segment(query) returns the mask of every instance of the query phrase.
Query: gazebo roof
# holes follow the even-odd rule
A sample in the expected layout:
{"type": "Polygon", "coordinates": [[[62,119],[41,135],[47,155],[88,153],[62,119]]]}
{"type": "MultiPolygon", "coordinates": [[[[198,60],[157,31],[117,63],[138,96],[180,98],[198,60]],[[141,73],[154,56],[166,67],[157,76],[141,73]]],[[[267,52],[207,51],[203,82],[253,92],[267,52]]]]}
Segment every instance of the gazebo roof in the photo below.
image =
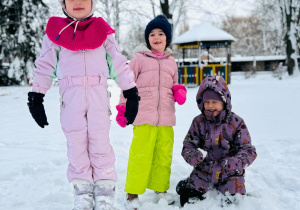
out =
{"type": "Polygon", "coordinates": [[[184,33],[175,39],[172,43],[174,44],[189,43],[197,41],[236,41],[236,40],[233,36],[226,32],[208,23],[200,23],[202,24],[196,26],[190,30],[184,33]]]}

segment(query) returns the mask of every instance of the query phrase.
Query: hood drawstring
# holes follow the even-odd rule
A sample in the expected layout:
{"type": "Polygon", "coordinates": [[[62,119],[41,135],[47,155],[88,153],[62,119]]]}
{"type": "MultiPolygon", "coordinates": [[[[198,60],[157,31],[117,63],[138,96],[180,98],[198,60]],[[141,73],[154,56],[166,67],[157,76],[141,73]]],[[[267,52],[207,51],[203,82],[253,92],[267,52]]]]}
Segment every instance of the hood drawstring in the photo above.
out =
{"type": "Polygon", "coordinates": [[[75,20],[69,24],[60,31],[56,38],[56,40],[58,40],[60,36],[60,35],[64,30],[75,22],[76,22],[76,23],[73,35],[72,39],[76,38],[75,37],[75,33],[78,25],[78,23],[81,21],[75,20]]]}
{"type": "Polygon", "coordinates": [[[78,20],[75,26],[75,27],[72,39],[76,38],[75,37],[75,33],[79,22],[78,20]]]}

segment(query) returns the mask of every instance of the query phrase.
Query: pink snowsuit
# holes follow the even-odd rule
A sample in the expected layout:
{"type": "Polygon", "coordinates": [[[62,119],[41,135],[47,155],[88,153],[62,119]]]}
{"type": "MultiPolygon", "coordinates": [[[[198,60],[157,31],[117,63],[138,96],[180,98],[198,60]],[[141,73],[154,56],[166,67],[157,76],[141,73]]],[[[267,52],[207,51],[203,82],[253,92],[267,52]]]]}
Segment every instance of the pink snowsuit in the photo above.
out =
{"type": "MultiPolygon", "coordinates": [[[[86,32],[92,27],[96,27],[95,30],[99,30],[98,18],[92,18],[86,22],[79,22],[75,38],[72,43],[79,41],[74,50],[66,43],[58,45],[52,35],[49,26],[49,20],[43,42],[41,56],[37,58],[35,63],[37,67],[34,72],[33,92],[45,93],[51,87],[51,76],[54,72],[59,80],[59,90],[61,103],[60,116],[62,129],[66,137],[67,141],[68,156],[69,164],[67,172],[67,176],[70,183],[74,179],[81,179],[88,180],[93,183],[98,180],[106,179],[111,180],[117,180],[115,165],[115,155],[109,139],[110,119],[110,115],[109,94],[107,90],[107,78],[111,76],[108,66],[106,56],[107,52],[112,59],[117,83],[122,90],[126,90],[136,86],[134,80],[134,76],[130,68],[126,63],[127,59],[123,56],[117,42],[111,34],[114,31],[107,25],[105,29],[110,28],[110,33],[104,34],[86,32]],[[81,39],[92,39],[99,44],[93,46],[93,40],[87,40],[88,44],[81,39]],[[103,38],[104,35],[103,43],[98,42],[97,37],[103,38]]],[[[61,33],[60,41],[68,40],[69,36],[74,30],[75,23],[61,33]]],[[[66,17],[63,21],[70,21],[66,17]]]]}

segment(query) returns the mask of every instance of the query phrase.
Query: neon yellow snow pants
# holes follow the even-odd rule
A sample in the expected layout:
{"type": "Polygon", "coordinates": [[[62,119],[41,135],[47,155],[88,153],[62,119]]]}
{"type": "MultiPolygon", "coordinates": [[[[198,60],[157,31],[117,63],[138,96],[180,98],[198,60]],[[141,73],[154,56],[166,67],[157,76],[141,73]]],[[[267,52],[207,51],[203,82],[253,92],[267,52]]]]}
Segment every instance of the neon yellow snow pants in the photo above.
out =
{"type": "Polygon", "coordinates": [[[125,188],[125,192],[132,194],[143,194],[147,188],[159,192],[164,192],[169,189],[173,147],[174,139],[174,132],[172,126],[153,126],[146,124],[134,126],[132,143],[129,152],[129,156],[125,188]]]}

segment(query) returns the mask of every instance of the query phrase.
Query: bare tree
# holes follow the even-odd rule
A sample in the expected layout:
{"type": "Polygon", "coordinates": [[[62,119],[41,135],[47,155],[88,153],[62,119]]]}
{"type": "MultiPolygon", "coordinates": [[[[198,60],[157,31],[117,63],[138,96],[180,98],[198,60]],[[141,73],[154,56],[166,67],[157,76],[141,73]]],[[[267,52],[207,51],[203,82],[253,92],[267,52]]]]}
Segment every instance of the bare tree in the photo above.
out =
{"type": "Polygon", "coordinates": [[[170,23],[172,28],[173,35],[174,37],[174,32],[180,24],[182,20],[183,21],[186,20],[187,16],[186,15],[186,8],[187,10],[186,4],[189,2],[186,0],[174,0],[170,1],[166,0],[160,0],[160,7],[161,11],[167,18],[170,23]]]}
{"type": "Polygon", "coordinates": [[[118,42],[119,42],[119,40],[120,34],[119,36],[120,30],[120,21],[121,23],[120,16],[120,5],[123,1],[124,3],[124,0],[113,0],[112,2],[114,10],[114,15],[113,17],[114,21],[114,25],[116,33],[115,37],[118,42]]]}
{"type": "Polygon", "coordinates": [[[154,0],[149,0],[151,4],[153,16],[153,19],[156,15],[155,8],[156,6],[154,0]]]}
{"type": "Polygon", "coordinates": [[[253,12],[253,15],[257,17],[260,20],[258,28],[263,32],[263,46],[264,54],[271,54],[275,55],[282,54],[280,55],[285,54],[284,40],[283,39],[284,35],[282,25],[282,19],[280,16],[275,14],[280,14],[280,9],[276,3],[275,5],[273,0],[262,0],[257,2],[256,1],[256,6],[253,12]]]}
{"type": "Polygon", "coordinates": [[[98,5],[97,4],[97,8],[96,11],[100,13],[101,17],[103,17],[108,23],[110,25],[112,24],[111,17],[111,13],[113,5],[113,1],[109,0],[100,0],[98,1],[102,4],[98,5]]]}
{"type": "Polygon", "coordinates": [[[131,25],[136,25],[140,24],[140,19],[141,19],[145,18],[150,20],[151,16],[146,12],[149,8],[150,5],[144,5],[146,4],[148,0],[144,2],[140,2],[135,0],[100,0],[101,4],[97,4],[97,9],[96,11],[111,25],[115,31],[115,37],[118,42],[122,41],[121,40],[120,29],[121,31],[121,26],[125,27],[126,25],[127,29],[131,25]]]}
{"type": "Polygon", "coordinates": [[[277,36],[276,29],[274,29],[265,23],[261,18],[257,17],[257,14],[254,14],[248,17],[227,17],[222,23],[222,29],[226,31],[235,37],[238,40],[232,44],[232,53],[245,56],[253,55],[251,56],[266,55],[270,55],[279,54],[280,52],[277,41],[277,36]]]}
{"type": "Polygon", "coordinates": [[[287,64],[288,70],[288,74],[291,76],[296,69],[298,73],[297,51],[298,50],[297,43],[297,23],[299,23],[300,14],[299,13],[299,1],[295,0],[278,0],[279,2],[279,6],[281,10],[282,20],[283,26],[285,33],[284,42],[285,40],[286,46],[287,64]]]}

